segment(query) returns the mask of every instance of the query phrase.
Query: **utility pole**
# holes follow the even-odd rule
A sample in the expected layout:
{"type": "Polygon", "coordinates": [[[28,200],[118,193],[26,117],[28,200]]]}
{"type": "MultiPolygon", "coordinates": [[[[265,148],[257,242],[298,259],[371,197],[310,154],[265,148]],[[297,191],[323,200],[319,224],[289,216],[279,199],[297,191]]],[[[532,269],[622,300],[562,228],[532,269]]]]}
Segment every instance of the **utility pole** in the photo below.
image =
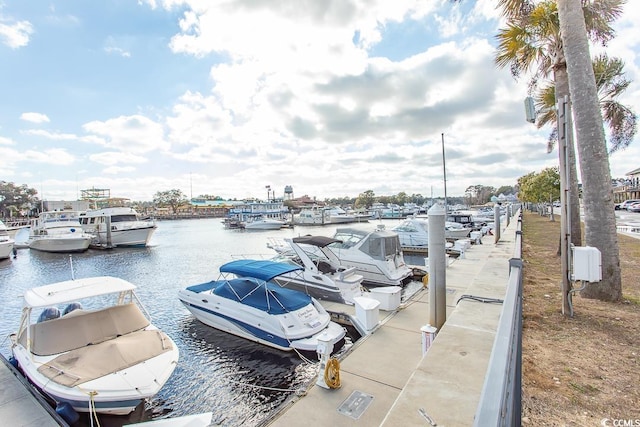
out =
{"type": "Polygon", "coordinates": [[[570,204],[570,171],[568,159],[568,145],[571,141],[572,130],[571,111],[569,97],[565,95],[564,99],[558,102],[557,111],[558,121],[557,119],[559,148],[559,168],[561,183],[561,240],[560,244],[562,283],[561,287],[562,293],[562,315],[568,315],[571,313],[569,302],[569,292],[571,291],[570,272],[571,219],[570,204]]]}

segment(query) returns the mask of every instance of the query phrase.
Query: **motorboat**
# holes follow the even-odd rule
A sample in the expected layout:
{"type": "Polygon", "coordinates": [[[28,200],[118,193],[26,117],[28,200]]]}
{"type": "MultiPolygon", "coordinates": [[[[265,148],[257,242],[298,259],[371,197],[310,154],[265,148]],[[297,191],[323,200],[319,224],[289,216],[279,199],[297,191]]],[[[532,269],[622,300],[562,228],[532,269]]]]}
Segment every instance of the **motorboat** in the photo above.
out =
{"type": "Polygon", "coordinates": [[[0,260],[9,258],[13,252],[15,243],[14,239],[10,237],[8,230],[5,224],[0,220],[0,260]]]}
{"type": "Polygon", "coordinates": [[[345,304],[354,304],[354,298],[362,296],[362,288],[363,276],[357,272],[355,268],[342,265],[337,257],[332,252],[327,250],[326,256],[319,256],[316,251],[323,250],[326,246],[338,241],[332,238],[321,236],[300,236],[300,237],[284,239],[285,245],[277,250],[278,254],[270,261],[285,263],[296,266],[301,267],[303,271],[296,271],[276,277],[275,281],[282,286],[304,292],[313,297],[321,300],[337,302],[345,304]]]}
{"type": "Polygon", "coordinates": [[[331,317],[317,300],[302,292],[275,284],[273,279],[301,270],[300,266],[263,260],[239,259],[220,266],[220,279],[192,286],[179,291],[179,299],[198,320],[209,326],[280,350],[313,352],[317,350],[319,340],[336,344],[342,341],[346,334],[343,327],[331,321],[331,317]]]}
{"type": "MultiPolygon", "coordinates": [[[[402,249],[411,248],[428,248],[429,227],[428,220],[415,218],[409,218],[392,228],[392,231],[398,234],[402,249]]],[[[471,229],[449,221],[445,221],[445,226],[444,235],[446,240],[456,240],[465,238],[469,236],[471,229]]]]}
{"type": "Polygon", "coordinates": [[[12,354],[18,366],[33,385],[56,402],[58,407],[70,407],[77,412],[92,412],[119,415],[125,415],[133,411],[141,402],[157,394],[176,368],[179,356],[178,348],[171,338],[154,326],[134,292],[136,285],[117,277],[101,276],[65,281],[29,289],[24,294],[21,320],[17,332],[11,335],[12,354]]]}
{"type": "Polygon", "coordinates": [[[241,223],[241,227],[242,227],[248,230],[276,230],[282,228],[285,224],[284,220],[272,218],[267,218],[261,215],[257,215],[259,216],[248,217],[241,223]]]}
{"type": "Polygon", "coordinates": [[[338,206],[333,207],[325,208],[324,212],[325,218],[325,223],[334,224],[338,224],[351,223],[356,221],[356,215],[347,213],[345,210],[338,206]]]}
{"type": "Polygon", "coordinates": [[[324,213],[324,208],[319,206],[309,206],[302,208],[298,215],[294,215],[294,220],[295,224],[300,225],[324,225],[326,221],[324,213]]]}
{"type": "Polygon", "coordinates": [[[329,259],[330,252],[336,255],[339,264],[356,269],[363,277],[363,284],[367,286],[403,286],[413,280],[413,270],[406,265],[401,246],[399,237],[397,233],[379,228],[373,231],[369,231],[351,227],[337,228],[333,238],[334,242],[325,247],[321,248],[322,254],[329,259]]]}
{"type": "Polygon", "coordinates": [[[126,247],[143,247],[147,246],[153,234],[157,228],[157,225],[153,219],[143,217],[134,209],[130,207],[109,207],[100,209],[90,210],[81,213],[79,220],[84,231],[95,235],[97,239],[97,244],[110,247],[128,246],[126,247]]]}
{"type": "Polygon", "coordinates": [[[30,231],[28,241],[28,247],[35,250],[47,252],[63,252],[67,253],[78,252],[82,252],[87,250],[94,237],[93,235],[83,231],[79,221],[79,213],[75,211],[49,211],[45,212],[41,212],[37,218],[31,220],[30,231]]]}

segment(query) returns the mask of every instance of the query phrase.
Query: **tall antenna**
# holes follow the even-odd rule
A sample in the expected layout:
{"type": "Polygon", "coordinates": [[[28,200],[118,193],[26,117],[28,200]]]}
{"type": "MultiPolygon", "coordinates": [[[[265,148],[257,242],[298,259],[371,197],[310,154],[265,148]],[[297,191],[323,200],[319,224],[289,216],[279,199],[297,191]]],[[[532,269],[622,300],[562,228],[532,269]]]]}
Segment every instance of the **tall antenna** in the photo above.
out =
{"type": "Polygon", "coordinates": [[[447,184],[446,171],[445,154],[444,137],[444,133],[441,134],[442,140],[442,148],[443,166],[444,188],[444,201],[445,213],[445,217],[446,219],[447,211],[447,184]]]}

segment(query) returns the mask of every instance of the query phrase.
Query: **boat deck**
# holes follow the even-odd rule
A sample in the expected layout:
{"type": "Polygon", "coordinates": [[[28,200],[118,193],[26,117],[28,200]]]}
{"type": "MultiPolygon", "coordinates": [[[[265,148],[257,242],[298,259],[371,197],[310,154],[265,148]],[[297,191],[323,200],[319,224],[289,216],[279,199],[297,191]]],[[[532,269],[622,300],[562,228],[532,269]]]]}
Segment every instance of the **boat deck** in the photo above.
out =
{"type": "MultiPolygon", "coordinates": [[[[485,236],[483,245],[475,245],[447,267],[446,284],[447,321],[424,357],[421,327],[429,323],[429,289],[421,289],[397,310],[392,312],[380,311],[380,321],[373,333],[357,341],[340,360],[340,389],[326,389],[313,383],[304,396],[294,398],[271,422],[271,426],[297,425],[302,420],[309,425],[354,426],[370,426],[431,425],[420,409],[432,420],[434,425],[472,425],[479,400],[501,310],[502,304],[487,304],[460,297],[470,294],[490,298],[504,298],[508,281],[509,265],[515,246],[515,220],[498,243],[488,242],[494,236],[485,236]]],[[[355,309],[327,304],[326,308],[332,312],[355,309]]]]}

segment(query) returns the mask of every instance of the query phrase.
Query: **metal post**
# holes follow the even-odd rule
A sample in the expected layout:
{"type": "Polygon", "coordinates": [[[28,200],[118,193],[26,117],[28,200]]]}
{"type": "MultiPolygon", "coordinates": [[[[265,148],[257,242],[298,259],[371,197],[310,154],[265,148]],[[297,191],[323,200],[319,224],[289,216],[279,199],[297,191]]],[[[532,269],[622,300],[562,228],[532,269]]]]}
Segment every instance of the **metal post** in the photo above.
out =
{"type": "Polygon", "coordinates": [[[500,220],[501,216],[501,212],[500,205],[496,204],[494,207],[494,243],[498,243],[500,239],[501,231],[501,224],[500,220]]]}
{"type": "Polygon", "coordinates": [[[445,237],[445,211],[440,205],[436,204],[428,210],[428,226],[429,274],[429,291],[430,325],[440,330],[445,322],[446,318],[446,257],[445,246],[446,242],[445,237]]]}
{"type": "Polygon", "coordinates": [[[445,217],[445,219],[448,211],[447,204],[447,188],[446,167],[445,157],[444,138],[444,133],[441,134],[442,140],[442,147],[443,167],[444,189],[444,197],[445,217]]]}
{"type": "Polygon", "coordinates": [[[569,293],[571,289],[571,284],[569,280],[570,258],[569,250],[571,241],[570,204],[570,171],[568,161],[568,144],[567,140],[571,131],[571,126],[569,102],[568,96],[559,102],[558,109],[558,121],[559,159],[559,168],[561,184],[561,240],[560,244],[561,262],[561,271],[562,281],[561,285],[562,295],[562,313],[567,316],[570,312],[569,299],[569,293]]]}

